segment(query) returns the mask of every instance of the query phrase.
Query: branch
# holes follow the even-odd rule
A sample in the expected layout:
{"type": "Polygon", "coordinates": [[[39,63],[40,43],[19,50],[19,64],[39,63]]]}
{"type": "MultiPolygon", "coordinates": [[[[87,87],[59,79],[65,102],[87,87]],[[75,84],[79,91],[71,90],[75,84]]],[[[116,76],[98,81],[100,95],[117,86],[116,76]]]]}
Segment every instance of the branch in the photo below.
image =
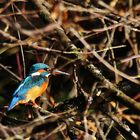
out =
{"type": "MultiPolygon", "coordinates": [[[[119,98],[118,99],[122,100],[122,104],[126,105],[126,106],[131,108],[139,112],[140,110],[140,103],[137,102],[118,89],[102,75],[100,71],[92,64],[89,63],[87,59],[86,60],[82,60],[80,54],[76,54],[77,59],[79,59],[86,64],[85,65],[85,66],[93,75],[94,76],[99,80],[99,82],[103,83],[109,90],[113,92],[115,96],[119,98]]],[[[45,0],[32,0],[33,3],[39,8],[40,12],[40,16],[47,22],[51,24],[54,23],[56,23],[57,22],[53,20],[50,15],[52,15],[49,12],[48,7],[46,7],[44,3],[45,3],[45,0]]],[[[58,25],[59,26],[55,29],[57,34],[59,35],[60,40],[63,44],[65,46],[69,48],[70,48],[71,51],[77,51],[77,47],[73,44],[72,43],[70,39],[66,35],[63,29],[58,25]]],[[[114,99],[117,100],[116,98],[114,99]]]]}

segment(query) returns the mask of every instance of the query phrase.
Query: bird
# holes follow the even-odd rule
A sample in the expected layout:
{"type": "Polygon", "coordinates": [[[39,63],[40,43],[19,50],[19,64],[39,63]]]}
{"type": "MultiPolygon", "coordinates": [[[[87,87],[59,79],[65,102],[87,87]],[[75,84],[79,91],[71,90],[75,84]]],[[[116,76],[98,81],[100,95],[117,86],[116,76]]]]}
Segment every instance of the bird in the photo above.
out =
{"type": "Polygon", "coordinates": [[[58,75],[60,74],[65,75],[69,75],[69,73],[63,72],[57,69],[50,68],[47,64],[41,63],[35,63],[37,64],[33,64],[30,69],[29,72],[28,76],[24,79],[22,80],[18,87],[13,94],[11,102],[9,105],[7,110],[9,111],[19,104],[28,104],[29,100],[30,101],[34,104],[32,105],[36,105],[35,100],[43,94],[47,88],[48,87],[50,75],[58,75]]]}

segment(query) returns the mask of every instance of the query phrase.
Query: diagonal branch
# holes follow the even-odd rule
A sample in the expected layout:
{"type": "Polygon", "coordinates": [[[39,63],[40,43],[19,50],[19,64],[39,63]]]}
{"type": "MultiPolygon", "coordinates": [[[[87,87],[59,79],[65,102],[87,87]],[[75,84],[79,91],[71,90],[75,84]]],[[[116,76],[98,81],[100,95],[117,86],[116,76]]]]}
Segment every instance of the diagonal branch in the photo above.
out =
{"type": "MultiPolygon", "coordinates": [[[[113,92],[114,96],[119,98],[116,99],[115,97],[115,101],[116,100],[120,99],[122,102],[122,104],[126,105],[126,106],[139,112],[140,112],[140,103],[137,102],[131,98],[121,91],[119,89],[106,79],[98,69],[99,68],[95,67],[92,63],[91,65],[88,60],[83,60],[82,61],[81,56],[80,54],[76,54],[77,59],[80,59],[80,61],[84,62],[85,66],[99,81],[100,82],[105,85],[106,85],[107,88],[112,92],[113,92]]],[[[54,23],[56,23],[57,22],[53,20],[50,15],[52,15],[49,12],[49,8],[45,6],[45,0],[32,0],[32,1],[39,9],[40,11],[40,15],[42,19],[51,24],[54,23]]],[[[71,41],[65,33],[63,29],[62,29],[59,24],[55,30],[59,37],[61,42],[63,43],[63,45],[69,48],[70,48],[71,51],[77,51],[77,47],[73,44],[72,43],[71,41]]]]}

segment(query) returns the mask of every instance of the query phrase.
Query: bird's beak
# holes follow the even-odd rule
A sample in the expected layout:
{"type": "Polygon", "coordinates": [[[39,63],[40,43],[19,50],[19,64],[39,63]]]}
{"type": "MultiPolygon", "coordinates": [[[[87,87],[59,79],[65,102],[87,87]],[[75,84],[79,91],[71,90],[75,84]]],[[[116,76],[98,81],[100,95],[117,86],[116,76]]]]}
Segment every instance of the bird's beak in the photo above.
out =
{"type": "Polygon", "coordinates": [[[69,76],[70,74],[65,72],[59,71],[61,70],[54,69],[52,73],[54,75],[65,75],[69,76]]]}

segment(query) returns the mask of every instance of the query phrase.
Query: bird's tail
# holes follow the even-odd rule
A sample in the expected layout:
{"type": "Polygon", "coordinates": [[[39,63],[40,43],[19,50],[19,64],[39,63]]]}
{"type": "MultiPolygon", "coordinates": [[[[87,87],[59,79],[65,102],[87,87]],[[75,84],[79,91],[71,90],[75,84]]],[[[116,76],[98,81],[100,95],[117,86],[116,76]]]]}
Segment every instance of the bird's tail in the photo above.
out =
{"type": "Polygon", "coordinates": [[[18,97],[14,97],[9,105],[7,110],[9,111],[15,107],[19,100],[19,98],[18,97]]]}

